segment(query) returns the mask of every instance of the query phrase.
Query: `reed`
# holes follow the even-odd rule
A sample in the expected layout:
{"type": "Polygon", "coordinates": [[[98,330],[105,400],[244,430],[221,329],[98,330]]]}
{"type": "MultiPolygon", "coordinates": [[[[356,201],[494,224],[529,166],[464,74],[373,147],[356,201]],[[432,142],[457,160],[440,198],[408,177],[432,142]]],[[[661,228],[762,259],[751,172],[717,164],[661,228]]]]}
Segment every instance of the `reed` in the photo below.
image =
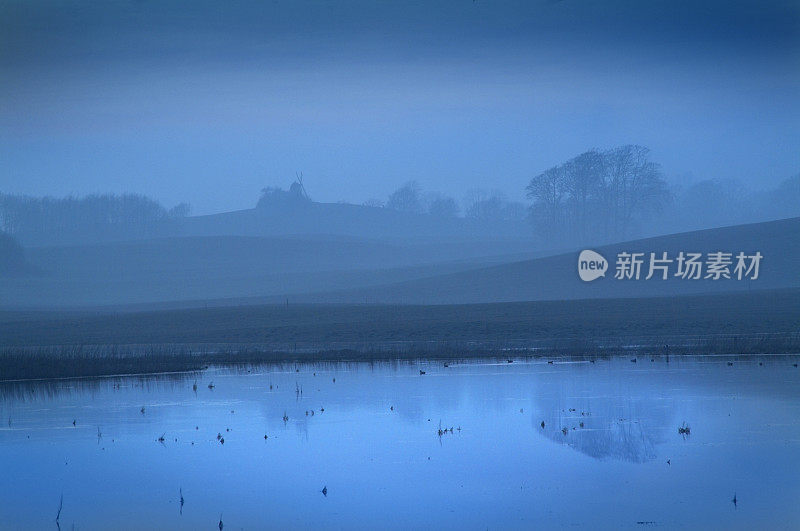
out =
{"type": "MultiPolygon", "coordinates": [[[[314,348],[285,350],[262,345],[229,344],[225,345],[155,344],[151,345],[71,345],[38,347],[8,346],[0,348],[0,381],[108,376],[201,371],[212,365],[225,366],[256,365],[278,363],[411,361],[422,360],[445,361],[449,364],[468,359],[483,358],[508,363],[510,353],[518,360],[547,358],[549,363],[558,358],[581,359],[589,362],[621,355],[647,357],[654,361],[669,361],[670,356],[689,355],[729,355],[746,356],[766,354],[800,354],[800,332],[787,332],[675,338],[659,336],[605,340],[565,338],[525,343],[496,341],[472,342],[461,341],[445,342],[373,342],[339,348],[314,348]]],[[[296,392],[302,395],[302,389],[297,385],[296,392]]]]}

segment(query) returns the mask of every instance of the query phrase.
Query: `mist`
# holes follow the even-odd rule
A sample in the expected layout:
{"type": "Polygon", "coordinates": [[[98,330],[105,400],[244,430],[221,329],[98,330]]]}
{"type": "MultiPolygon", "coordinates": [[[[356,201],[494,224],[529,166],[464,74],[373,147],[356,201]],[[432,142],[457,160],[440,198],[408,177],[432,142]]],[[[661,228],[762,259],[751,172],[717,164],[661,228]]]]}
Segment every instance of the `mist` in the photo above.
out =
{"type": "Polygon", "coordinates": [[[0,454],[0,525],[15,528],[312,529],[611,528],[799,529],[800,412],[800,2],[793,1],[377,0],[193,0],[1,0],[0,5],[0,454]]]}
{"type": "Polygon", "coordinates": [[[0,129],[0,191],[17,194],[65,196],[70,194],[139,193],[169,206],[188,201],[197,215],[249,209],[263,186],[287,186],[297,171],[303,171],[309,192],[316,201],[358,203],[386,196],[407,181],[416,181],[426,190],[447,193],[461,201],[464,189],[498,189],[510,199],[523,202],[530,177],[585,150],[635,144],[649,146],[670,184],[730,178],[751,191],[772,188],[798,172],[800,135],[798,7],[792,3],[676,3],[642,6],[634,1],[588,5],[572,2],[451,2],[431,6],[424,3],[387,4],[294,2],[272,5],[244,2],[224,7],[212,2],[161,5],[150,2],[113,2],[91,11],[78,4],[7,2],[2,6],[0,129]]]}
{"type": "MultiPolygon", "coordinates": [[[[800,9],[793,3],[670,3],[488,2],[479,0],[436,3],[302,2],[168,3],[120,1],[89,7],[80,2],[5,2],[0,9],[0,222],[3,250],[0,308],[27,308],[311,302],[484,302],[602,295],[541,266],[578,250],[633,242],[646,249],[672,248],[673,234],[711,253],[723,227],[739,226],[744,250],[755,252],[755,234],[782,241],[796,225],[780,221],[800,216],[800,9]],[[503,277],[504,267],[527,272],[503,277]]],[[[797,284],[785,263],[771,280],[777,289],[797,284]]],[[[655,292],[642,286],[641,295],[676,294],[680,287],[667,282],[655,292]]]]}

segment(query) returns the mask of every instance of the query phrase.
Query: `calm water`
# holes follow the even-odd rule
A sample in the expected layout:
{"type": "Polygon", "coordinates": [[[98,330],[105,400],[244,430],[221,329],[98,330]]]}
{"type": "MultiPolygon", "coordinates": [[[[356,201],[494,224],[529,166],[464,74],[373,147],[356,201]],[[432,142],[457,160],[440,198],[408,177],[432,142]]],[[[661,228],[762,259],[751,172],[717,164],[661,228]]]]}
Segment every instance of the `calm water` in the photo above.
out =
{"type": "Polygon", "coordinates": [[[577,362],[451,363],[300,365],[260,367],[247,370],[213,369],[198,375],[151,378],[123,378],[2,386],[0,390],[0,527],[10,529],[52,529],[62,494],[61,528],[98,529],[216,529],[221,514],[225,528],[543,528],[563,527],[604,528],[680,527],[687,528],[800,528],[800,370],[797,356],[748,360],[714,359],[620,359],[577,362]],[[678,433],[684,422],[691,428],[688,436],[678,433]]]}

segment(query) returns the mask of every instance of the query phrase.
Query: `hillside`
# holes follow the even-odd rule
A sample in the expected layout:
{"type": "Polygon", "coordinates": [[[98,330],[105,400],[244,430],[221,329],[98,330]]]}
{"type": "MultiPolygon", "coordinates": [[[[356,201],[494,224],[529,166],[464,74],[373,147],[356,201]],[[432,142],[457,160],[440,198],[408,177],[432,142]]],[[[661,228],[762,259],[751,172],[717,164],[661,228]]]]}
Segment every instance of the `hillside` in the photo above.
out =
{"type": "Polygon", "coordinates": [[[800,218],[681,233],[610,245],[595,247],[610,263],[607,276],[588,283],[580,280],[577,273],[578,252],[493,266],[363,289],[316,294],[303,300],[318,302],[354,302],[366,300],[379,303],[432,304],[445,304],[593,298],[604,297],[649,297],[711,292],[753,290],[800,287],[800,218]],[[623,252],[644,252],[647,260],[651,251],[660,257],[663,251],[673,258],[681,251],[706,253],[721,251],[751,255],[757,251],[763,255],[758,280],[694,280],[677,278],[672,274],[666,281],[657,276],[645,281],[648,266],[645,260],[640,280],[614,280],[616,254],[623,252]]]}
{"type": "Polygon", "coordinates": [[[608,259],[610,268],[605,277],[586,284],[577,277],[578,251],[548,256],[519,241],[472,241],[407,242],[324,235],[283,237],[229,236],[181,237],[75,246],[28,248],[25,255],[38,274],[0,278],[0,308],[35,308],[139,305],[139,310],[151,307],[185,307],[294,302],[420,304],[449,304],[540,300],[666,296],[697,293],[790,288],[800,287],[800,276],[795,269],[800,261],[800,217],[784,220],[668,235],[593,248],[608,259]],[[762,253],[759,279],[690,280],[677,278],[644,280],[650,251],[674,258],[679,251],[708,253],[716,251],[762,253]],[[621,251],[645,253],[641,280],[615,280],[614,275],[616,256],[621,251]]]}
{"type": "Polygon", "coordinates": [[[264,236],[314,234],[334,234],[359,238],[406,242],[425,243],[448,241],[453,242],[494,241],[531,242],[533,238],[531,225],[523,221],[499,221],[479,220],[457,217],[444,217],[395,211],[391,209],[343,203],[305,202],[282,207],[258,208],[210,215],[189,217],[183,220],[181,231],[186,236],[237,235],[250,236],[264,236]]]}
{"type": "Polygon", "coordinates": [[[318,235],[287,237],[210,236],[204,237],[179,237],[82,245],[30,248],[26,250],[27,258],[38,271],[35,275],[0,275],[0,307],[50,307],[141,304],[183,301],[191,305],[205,305],[211,300],[249,298],[270,296],[279,301],[293,294],[377,285],[457,271],[536,255],[517,243],[500,242],[432,244],[392,244],[350,237],[318,235]]]}

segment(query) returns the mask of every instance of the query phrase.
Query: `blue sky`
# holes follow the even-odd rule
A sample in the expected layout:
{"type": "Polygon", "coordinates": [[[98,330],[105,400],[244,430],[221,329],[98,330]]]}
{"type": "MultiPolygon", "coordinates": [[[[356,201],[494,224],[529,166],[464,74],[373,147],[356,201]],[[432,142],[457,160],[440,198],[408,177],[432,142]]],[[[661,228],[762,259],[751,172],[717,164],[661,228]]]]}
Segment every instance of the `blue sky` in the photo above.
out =
{"type": "Polygon", "coordinates": [[[406,180],[417,179],[425,189],[443,191],[459,198],[470,188],[496,188],[519,200],[529,177],[585,149],[629,143],[648,145],[670,178],[682,182],[710,178],[734,178],[753,188],[771,186],[800,170],[800,12],[797,2],[504,2],[472,0],[444,2],[105,2],[0,2],[0,188],[4,192],[57,195],[131,191],[151,195],[168,205],[189,200],[197,214],[252,207],[263,185],[288,185],[296,171],[303,171],[310,194],[321,201],[381,199],[406,180]]]}

